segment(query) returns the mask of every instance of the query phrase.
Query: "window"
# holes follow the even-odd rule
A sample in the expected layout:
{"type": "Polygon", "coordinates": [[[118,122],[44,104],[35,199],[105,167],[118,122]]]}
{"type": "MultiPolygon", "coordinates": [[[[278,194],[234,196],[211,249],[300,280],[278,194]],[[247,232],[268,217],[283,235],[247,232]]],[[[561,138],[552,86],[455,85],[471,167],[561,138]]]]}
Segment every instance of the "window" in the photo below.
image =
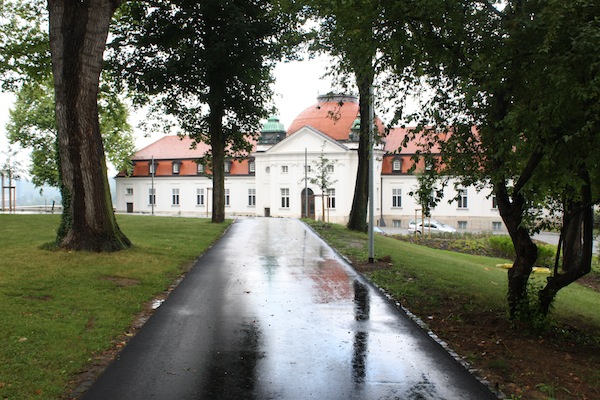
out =
{"type": "Polygon", "coordinates": [[[179,189],[177,188],[173,188],[172,191],[172,205],[176,206],[180,204],[179,201],[179,189]]]}
{"type": "Polygon", "coordinates": [[[281,207],[284,208],[289,208],[290,206],[290,196],[289,189],[287,188],[282,188],[281,191],[281,207]]]}
{"type": "Polygon", "coordinates": [[[497,209],[498,207],[497,203],[497,199],[496,195],[492,195],[492,209],[497,209]]]}
{"type": "Polygon", "coordinates": [[[180,173],[181,163],[180,161],[174,161],[172,164],[172,174],[176,175],[180,173]]]}
{"type": "Polygon", "coordinates": [[[395,172],[400,172],[401,170],[401,161],[399,158],[395,158],[392,163],[392,170],[395,172]]]}
{"type": "Polygon", "coordinates": [[[226,163],[225,161],[224,168],[224,172],[226,173],[230,173],[231,166],[231,162],[227,161],[226,163]]]}
{"type": "Polygon", "coordinates": [[[227,188],[225,190],[225,206],[230,206],[230,190],[231,189],[227,188]]]}
{"type": "Polygon", "coordinates": [[[468,208],[468,200],[467,191],[466,189],[462,189],[458,191],[458,208],[462,208],[464,209],[468,208]]]}
{"type": "Polygon", "coordinates": [[[399,228],[401,228],[402,227],[401,222],[401,220],[392,220],[392,227],[399,228]]]}
{"type": "Polygon", "coordinates": [[[402,206],[402,190],[398,188],[393,188],[392,191],[392,207],[395,208],[401,208],[402,206]]]}
{"type": "Polygon", "coordinates": [[[253,207],[256,205],[256,189],[254,188],[249,188],[248,191],[248,206],[253,207]]]}
{"type": "Polygon", "coordinates": [[[327,164],[326,171],[327,169],[327,173],[334,173],[334,165],[332,164],[327,164]]]}
{"type": "Polygon", "coordinates": [[[205,205],[204,204],[204,188],[197,188],[197,192],[196,196],[197,196],[196,200],[196,204],[199,206],[205,205]]]}
{"type": "Polygon", "coordinates": [[[150,188],[149,191],[149,202],[147,202],[151,205],[156,205],[156,189],[154,188],[150,188]]]}
{"type": "Polygon", "coordinates": [[[250,175],[251,174],[255,173],[255,161],[250,161],[248,165],[250,175]]]}
{"type": "Polygon", "coordinates": [[[126,188],[126,195],[133,195],[133,188],[126,188]]]}
{"type": "Polygon", "coordinates": [[[288,170],[288,166],[286,165],[282,165],[281,167],[281,171],[283,174],[287,174],[289,169],[288,170]]]}
{"type": "Polygon", "coordinates": [[[497,221],[493,221],[492,224],[492,230],[496,231],[498,230],[502,230],[502,222],[497,221]]]}
{"type": "Polygon", "coordinates": [[[327,200],[327,204],[328,208],[333,209],[337,208],[336,207],[335,189],[328,189],[327,192],[328,197],[327,200]]]}
{"type": "Polygon", "coordinates": [[[461,230],[466,230],[467,228],[467,221],[458,221],[458,229],[461,230]]]}
{"type": "Polygon", "coordinates": [[[149,162],[149,173],[150,175],[155,174],[157,169],[158,164],[155,160],[154,162],[149,162]]]}
{"type": "Polygon", "coordinates": [[[204,174],[204,164],[203,164],[199,162],[197,164],[197,174],[204,174]]]}

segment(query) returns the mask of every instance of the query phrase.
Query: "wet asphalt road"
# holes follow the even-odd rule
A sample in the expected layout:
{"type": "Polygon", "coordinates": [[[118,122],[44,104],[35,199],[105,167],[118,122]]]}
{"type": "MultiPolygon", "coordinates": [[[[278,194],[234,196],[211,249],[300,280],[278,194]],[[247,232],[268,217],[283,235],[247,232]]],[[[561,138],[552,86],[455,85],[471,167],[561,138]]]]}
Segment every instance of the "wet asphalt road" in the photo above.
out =
{"type": "Polygon", "coordinates": [[[259,218],[238,220],[221,240],[198,261],[196,265],[87,393],[83,399],[178,399],[473,399],[480,400],[497,398],[488,389],[472,376],[423,331],[343,261],[319,238],[299,220],[259,218]]]}

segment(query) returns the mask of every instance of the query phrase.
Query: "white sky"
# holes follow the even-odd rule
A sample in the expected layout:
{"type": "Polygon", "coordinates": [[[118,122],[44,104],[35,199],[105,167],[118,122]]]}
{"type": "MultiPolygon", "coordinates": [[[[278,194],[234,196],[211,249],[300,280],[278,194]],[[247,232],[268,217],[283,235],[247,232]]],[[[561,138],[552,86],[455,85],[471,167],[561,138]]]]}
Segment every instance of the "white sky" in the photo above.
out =
{"type": "MultiPolygon", "coordinates": [[[[276,81],[274,85],[275,103],[279,111],[278,115],[286,129],[297,115],[305,109],[315,103],[318,95],[330,92],[333,88],[329,79],[321,79],[325,71],[326,61],[323,57],[311,60],[280,63],[275,70],[276,81]]],[[[0,93],[0,153],[6,151],[9,145],[6,136],[5,126],[9,117],[9,110],[14,101],[14,95],[7,93],[0,93]]],[[[134,134],[136,145],[138,149],[146,146],[161,137],[162,133],[158,132],[146,138],[143,132],[135,129],[134,134]]],[[[27,151],[21,151],[22,164],[28,164],[27,151]]],[[[132,115],[129,122],[135,127],[140,116],[132,115]]]]}

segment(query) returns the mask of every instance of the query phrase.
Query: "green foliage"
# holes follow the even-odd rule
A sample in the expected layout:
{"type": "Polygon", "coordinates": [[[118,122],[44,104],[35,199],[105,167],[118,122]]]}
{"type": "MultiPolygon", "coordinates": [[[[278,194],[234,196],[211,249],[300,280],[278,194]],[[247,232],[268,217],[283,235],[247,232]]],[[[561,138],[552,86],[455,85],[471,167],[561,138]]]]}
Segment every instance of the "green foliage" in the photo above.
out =
{"type": "Polygon", "coordinates": [[[34,0],[2,0],[0,5],[0,78],[3,90],[15,91],[25,82],[32,80],[37,81],[43,81],[49,78],[51,71],[50,51],[48,35],[46,2],[34,0]]]}
{"type": "Polygon", "coordinates": [[[525,298],[516,306],[516,311],[512,317],[514,322],[521,323],[525,323],[529,329],[538,334],[542,334],[548,331],[554,322],[547,314],[541,311],[540,303],[538,295],[543,288],[543,282],[540,280],[529,280],[525,298]]]}
{"type": "Polygon", "coordinates": [[[537,384],[535,388],[547,396],[548,396],[547,400],[554,400],[559,398],[559,393],[563,393],[570,394],[571,392],[567,389],[563,387],[559,387],[555,385],[543,383],[539,383],[541,384],[537,384]]]}
{"type": "MultiPolygon", "coordinates": [[[[0,165],[0,172],[4,178],[9,181],[13,180],[20,179],[22,173],[24,172],[20,162],[16,159],[17,151],[10,148],[1,152],[0,153],[3,159],[4,159],[0,165]]],[[[9,182],[4,183],[8,184],[9,182]]]]}
{"type": "MultiPolygon", "coordinates": [[[[303,13],[316,22],[310,34],[310,50],[326,54],[331,57],[333,64],[327,72],[338,85],[348,91],[358,91],[360,115],[360,130],[358,152],[358,165],[355,189],[348,225],[352,229],[359,231],[367,231],[367,217],[369,169],[369,140],[372,117],[369,112],[370,104],[376,104],[377,98],[385,98],[402,103],[405,93],[397,89],[400,87],[398,74],[388,74],[391,69],[389,53],[398,46],[406,50],[403,55],[407,61],[412,59],[408,49],[415,49],[409,44],[411,36],[408,27],[403,25],[404,20],[389,25],[382,20],[382,12],[391,6],[388,2],[377,0],[338,1],[312,0],[304,3],[303,13]],[[404,36],[391,39],[392,32],[403,32],[404,36]],[[376,82],[380,76],[385,83],[376,82]]],[[[393,8],[397,9],[405,2],[395,2],[393,8]]],[[[404,17],[405,13],[398,13],[404,17]]]]}
{"type": "MultiPolygon", "coordinates": [[[[8,139],[12,143],[18,143],[22,148],[31,149],[31,166],[29,172],[33,183],[37,186],[49,185],[55,187],[60,187],[58,167],[58,152],[56,147],[57,131],[55,113],[54,88],[52,83],[49,79],[42,82],[32,82],[24,83],[18,92],[14,106],[10,111],[10,119],[6,127],[8,139]]],[[[100,125],[105,151],[108,159],[117,170],[127,170],[131,163],[129,158],[134,151],[132,129],[127,120],[129,114],[126,106],[111,86],[106,83],[101,86],[98,102],[100,125]]]]}
{"type": "Polygon", "coordinates": [[[443,190],[445,186],[443,180],[437,174],[434,169],[430,169],[417,174],[417,180],[418,184],[416,189],[408,193],[410,196],[414,196],[421,208],[424,217],[431,217],[431,213],[432,211],[443,197],[443,190]]]}
{"type": "MultiPolygon", "coordinates": [[[[516,256],[514,246],[510,237],[502,235],[492,235],[487,237],[487,241],[492,249],[505,257],[509,259],[514,260],[516,256]]],[[[557,246],[541,242],[537,243],[538,255],[536,265],[553,269],[557,250],[557,246]]]]}
{"type": "Polygon", "coordinates": [[[510,237],[502,235],[490,235],[487,239],[489,245],[493,249],[501,253],[506,255],[506,258],[514,260],[515,254],[514,246],[510,237]]]}
{"type": "Polygon", "coordinates": [[[247,142],[248,137],[259,130],[261,120],[274,111],[269,108],[272,95],[270,85],[273,81],[272,72],[275,62],[282,55],[283,49],[279,39],[290,32],[292,23],[267,3],[240,0],[226,3],[218,1],[199,2],[177,1],[157,1],[150,6],[141,1],[125,4],[121,17],[115,25],[112,42],[108,44],[109,62],[113,74],[126,84],[136,104],[151,104],[151,110],[174,116],[184,133],[200,142],[211,143],[211,131],[222,130],[231,156],[244,155],[251,147],[247,142]]]}
{"type": "Polygon", "coordinates": [[[211,224],[208,220],[198,219],[128,216],[119,216],[118,222],[137,245],[117,253],[102,253],[47,251],[39,247],[53,239],[59,215],[0,215],[0,289],[2,322],[0,332],[3,344],[0,348],[0,398],[15,399],[62,399],[69,384],[81,371],[88,369],[103,352],[115,345],[116,339],[127,331],[135,314],[141,311],[143,304],[162,292],[190,266],[193,261],[219,237],[228,224],[211,224]]]}
{"type": "MultiPolygon", "coordinates": [[[[423,144],[423,153],[439,152],[442,158],[438,172],[443,176],[452,176],[458,185],[481,187],[493,185],[500,211],[522,261],[516,267],[521,270],[510,282],[509,299],[512,307],[522,292],[522,279],[535,261],[529,236],[533,222],[544,215],[542,210],[552,210],[551,219],[564,214],[573,222],[585,213],[585,229],[591,221],[591,205],[600,202],[598,165],[600,158],[594,149],[600,145],[598,111],[600,107],[600,53],[591,49],[600,47],[599,4],[588,0],[516,1],[478,3],[456,1],[439,3],[423,0],[421,5],[429,5],[416,26],[423,41],[422,58],[417,58],[414,68],[424,75],[423,79],[433,94],[413,118],[420,124],[415,135],[423,144]]],[[[589,266],[587,253],[582,260],[564,260],[583,275],[589,266]]],[[[566,243],[564,249],[576,249],[577,243],[566,243]]],[[[563,279],[558,290],[573,280],[563,279]]],[[[392,21],[401,18],[396,14],[388,14],[392,21]]]]}
{"type": "Polygon", "coordinates": [[[258,135],[261,121],[273,113],[271,84],[273,80],[272,72],[276,61],[288,50],[281,43],[282,38],[289,38],[297,23],[289,14],[279,13],[279,8],[270,3],[247,0],[219,1],[158,0],[149,4],[145,2],[127,2],[113,33],[113,39],[109,46],[109,62],[113,75],[127,87],[137,105],[148,105],[150,113],[164,116],[167,123],[162,130],[168,132],[177,125],[181,130],[178,134],[210,145],[209,154],[204,158],[213,176],[213,221],[220,222],[225,216],[224,164],[226,156],[237,158],[246,156],[252,149],[252,142],[258,135]]]}

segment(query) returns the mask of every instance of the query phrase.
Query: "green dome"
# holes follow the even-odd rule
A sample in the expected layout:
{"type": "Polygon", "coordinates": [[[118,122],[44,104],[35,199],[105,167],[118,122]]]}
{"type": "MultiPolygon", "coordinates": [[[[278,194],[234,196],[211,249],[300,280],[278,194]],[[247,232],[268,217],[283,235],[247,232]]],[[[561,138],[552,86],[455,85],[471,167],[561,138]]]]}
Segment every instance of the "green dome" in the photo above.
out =
{"type": "Polygon", "coordinates": [[[277,133],[281,132],[285,132],[284,125],[280,122],[278,117],[274,116],[270,116],[268,120],[263,126],[261,133],[268,133],[273,132],[271,133],[277,132],[277,133]]]}

